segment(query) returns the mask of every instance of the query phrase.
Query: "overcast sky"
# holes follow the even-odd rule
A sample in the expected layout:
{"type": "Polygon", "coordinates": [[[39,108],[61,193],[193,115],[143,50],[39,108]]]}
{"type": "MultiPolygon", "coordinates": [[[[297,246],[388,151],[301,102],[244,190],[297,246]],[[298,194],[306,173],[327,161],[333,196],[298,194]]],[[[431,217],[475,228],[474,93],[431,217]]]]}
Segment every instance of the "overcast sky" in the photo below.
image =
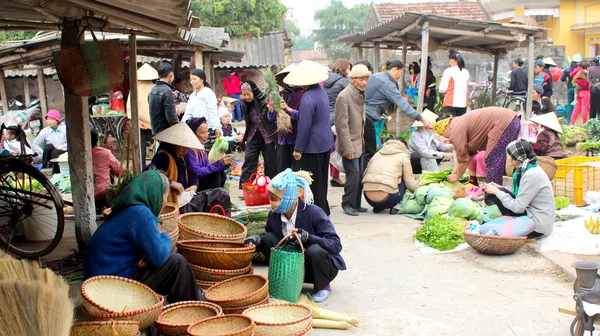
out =
{"type": "MultiPolygon", "coordinates": [[[[308,35],[312,29],[318,28],[317,24],[314,20],[314,14],[316,10],[324,8],[329,5],[329,0],[282,0],[282,3],[286,5],[290,9],[288,16],[296,21],[303,35],[308,35]]],[[[370,3],[370,0],[344,0],[343,3],[349,8],[361,3],[370,3]]],[[[387,1],[391,3],[395,1],[387,1]]]]}

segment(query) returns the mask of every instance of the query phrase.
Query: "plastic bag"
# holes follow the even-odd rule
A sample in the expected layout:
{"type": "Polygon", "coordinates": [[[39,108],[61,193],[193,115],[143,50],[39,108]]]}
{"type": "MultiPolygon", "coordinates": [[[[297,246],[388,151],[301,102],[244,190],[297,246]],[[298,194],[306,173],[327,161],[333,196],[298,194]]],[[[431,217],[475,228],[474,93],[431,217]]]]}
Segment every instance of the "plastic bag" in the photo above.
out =
{"type": "Polygon", "coordinates": [[[330,164],[331,164],[339,171],[343,173],[345,173],[344,167],[343,166],[343,162],[342,158],[337,151],[335,151],[331,153],[330,158],[330,164]]]}

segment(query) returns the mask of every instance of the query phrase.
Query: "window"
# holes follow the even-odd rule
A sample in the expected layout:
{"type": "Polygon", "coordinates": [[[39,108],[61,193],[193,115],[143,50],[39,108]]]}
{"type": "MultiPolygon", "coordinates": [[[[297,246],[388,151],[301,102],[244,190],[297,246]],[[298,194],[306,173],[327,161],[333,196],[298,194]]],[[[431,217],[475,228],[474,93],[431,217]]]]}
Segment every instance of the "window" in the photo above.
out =
{"type": "Polygon", "coordinates": [[[543,22],[548,20],[548,15],[536,15],[536,21],[539,22],[543,22]]]}

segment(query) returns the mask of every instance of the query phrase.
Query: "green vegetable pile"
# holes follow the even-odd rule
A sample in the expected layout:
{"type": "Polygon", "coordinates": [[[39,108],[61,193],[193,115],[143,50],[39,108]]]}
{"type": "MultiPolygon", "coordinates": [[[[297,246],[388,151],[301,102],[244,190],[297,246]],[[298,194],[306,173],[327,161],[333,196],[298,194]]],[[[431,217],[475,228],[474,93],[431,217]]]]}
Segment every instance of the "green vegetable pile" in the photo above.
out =
{"type": "Polygon", "coordinates": [[[583,143],[581,143],[581,150],[584,151],[589,151],[591,150],[595,151],[599,151],[600,149],[600,141],[586,141],[583,143]]]}
{"type": "Polygon", "coordinates": [[[461,218],[457,218],[439,214],[425,221],[420,229],[415,233],[414,238],[429,247],[442,251],[452,250],[464,242],[463,231],[468,222],[461,218]]]}
{"type": "Polygon", "coordinates": [[[61,193],[70,193],[71,191],[71,183],[70,178],[69,176],[65,176],[61,174],[54,174],[50,180],[52,184],[56,186],[61,193]]]}
{"type": "Polygon", "coordinates": [[[583,126],[588,133],[589,137],[592,141],[596,141],[600,140],[600,121],[596,118],[590,118],[583,126]]]}
{"type": "Polygon", "coordinates": [[[560,210],[565,208],[569,206],[570,202],[568,197],[561,196],[557,196],[556,198],[555,196],[555,208],[556,210],[560,210]]]}
{"type": "Polygon", "coordinates": [[[257,235],[264,234],[267,220],[268,216],[268,211],[253,211],[247,210],[233,217],[232,218],[245,225],[247,229],[247,236],[257,235]]]}
{"type": "Polygon", "coordinates": [[[229,149],[229,142],[220,137],[217,137],[214,143],[211,148],[208,156],[211,163],[213,163],[219,160],[224,157],[229,149]]]}
{"type": "Polygon", "coordinates": [[[563,145],[569,147],[574,146],[578,143],[586,141],[589,137],[588,132],[583,126],[579,126],[575,125],[571,126],[563,125],[563,134],[559,135],[563,145]]]}
{"type": "Polygon", "coordinates": [[[484,215],[484,211],[482,207],[481,207],[471,200],[467,198],[459,198],[449,207],[447,212],[450,216],[458,218],[463,218],[469,220],[476,220],[481,223],[483,220],[484,215]]]}
{"type": "MultiPolygon", "coordinates": [[[[420,181],[422,185],[426,185],[434,183],[448,182],[448,176],[452,174],[454,169],[450,168],[436,173],[429,171],[423,171],[421,177],[420,181]]],[[[467,182],[469,178],[468,173],[465,173],[460,179],[461,182],[467,182]]]]}

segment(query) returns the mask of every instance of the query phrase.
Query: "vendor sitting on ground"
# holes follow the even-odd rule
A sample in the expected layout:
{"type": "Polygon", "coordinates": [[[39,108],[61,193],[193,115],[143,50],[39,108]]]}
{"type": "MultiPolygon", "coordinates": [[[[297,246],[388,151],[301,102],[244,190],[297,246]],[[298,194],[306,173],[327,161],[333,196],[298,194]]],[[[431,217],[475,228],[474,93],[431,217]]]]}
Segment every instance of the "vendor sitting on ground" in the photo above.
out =
{"type": "MultiPolygon", "coordinates": [[[[19,132],[23,132],[18,130],[17,126],[8,126],[4,132],[3,143],[3,147],[0,151],[0,157],[4,157],[19,156],[22,154],[21,151],[22,150],[21,143],[19,139],[19,132]]],[[[25,154],[33,155],[33,150],[25,143],[25,154]]]]}
{"type": "Polygon", "coordinates": [[[168,233],[159,233],[157,218],[169,195],[170,183],[167,177],[156,171],[152,170],[141,173],[128,184],[114,202],[110,214],[94,233],[89,242],[84,261],[84,274],[85,278],[103,275],[119,276],[135,280],[145,284],[161,295],[165,295],[170,303],[200,299],[199,293],[194,274],[187,261],[182,255],[175,253],[171,254],[171,242],[168,233]]]}
{"type": "MultiPolygon", "coordinates": [[[[235,164],[235,160],[229,154],[210,164],[207,151],[203,149],[191,149],[185,156],[185,160],[191,175],[188,176],[191,184],[197,186],[197,191],[202,191],[217,188],[223,188],[227,179],[226,171],[231,165],[235,164]]],[[[187,121],[188,126],[195,134],[203,146],[208,140],[209,132],[206,118],[194,118],[187,121]]]]}
{"type": "Polygon", "coordinates": [[[379,213],[386,209],[390,209],[390,214],[395,214],[399,211],[394,208],[403,198],[406,188],[413,192],[419,187],[419,183],[414,177],[410,159],[410,154],[407,148],[406,142],[403,138],[389,139],[384,145],[373,157],[366,168],[362,182],[365,199],[373,208],[373,213],[379,213]]]}
{"type": "Polygon", "coordinates": [[[500,186],[494,183],[484,185],[484,189],[487,194],[495,195],[501,204],[498,204],[504,216],[492,220],[481,226],[480,232],[485,235],[493,229],[501,236],[526,236],[531,239],[551,234],[555,220],[555,202],[551,183],[546,173],[537,164],[537,157],[531,145],[526,140],[520,139],[510,143],[507,148],[508,164],[516,169],[513,175],[513,187],[512,194],[500,186]],[[507,212],[512,212],[511,216],[507,216],[507,212]]]}
{"type": "Polygon", "coordinates": [[[568,156],[564,148],[561,140],[559,136],[563,131],[559,121],[555,113],[551,112],[546,114],[536,116],[531,119],[534,123],[538,124],[538,133],[535,144],[533,146],[535,152],[537,156],[547,156],[556,159],[562,159],[568,156]]]}
{"type": "MultiPolygon", "coordinates": [[[[438,162],[445,158],[453,158],[454,156],[452,152],[453,149],[451,144],[445,142],[441,142],[439,138],[443,138],[444,137],[437,135],[434,131],[423,128],[424,124],[420,121],[415,121],[412,126],[416,128],[409,138],[409,143],[408,147],[413,159],[420,159],[420,163],[422,170],[434,172],[439,172],[439,167],[438,162]]],[[[438,116],[434,113],[426,109],[422,114],[422,117],[427,119],[432,125],[437,120],[438,116]]]]}
{"type": "Polygon", "coordinates": [[[49,161],[58,158],[59,156],[67,151],[67,142],[66,127],[65,123],[61,122],[61,113],[57,110],[50,110],[46,115],[45,119],[48,125],[46,128],[42,129],[34,141],[32,147],[35,152],[42,156],[42,168],[47,167],[49,163],[52,163],[52,174],[58,174],[60,170],[58,163],[49,161]]]}
{"type": "Polygon", "coordinates": [[[544,89],[541,84],[534,85],[533,98],[532,110],[535,115],[545,114],[551,112],[556,113],[556,108],[549,97],[543,97],[544,89]]]}
{"type": "Polygon", "coordinates": [[[94,190],[95,204],[98,214],[105,207],[107,206],[106,195],[106,189],[108,185],[111,185],[111,175],[117,177],[120,175],[123,170],[119,161],[115,157],[109,149],[103,148],[98,146],[98,134],[95,129],[91,129],[92,161],[94,180],[94,190]]]}
{"type": "Polygon", "coordinates": [[[302,171],[293,173],[291,169],[288,169],[274,177],[268,186],[270,201],[272,209],[268,216],[265,234],[252,236],[246,239],[245,243],[251,243],[257,246],[257,251],[262,251],[269,263],[271,250],[283,238],[293,239],[292,233],[296,233],[306,250],[304,254],[305,262],[305,282],[314,284],[314,290],[313,299],[317,302],[323,302],[328,298],[332,291],[330,284],[335,278],[340,270],[346,270],[346,265],[340,254],[342,247],[340,239],[332,223],[322,209],[312,204],[313,196],[309,186],[312,180],[308,172],[302,171]],[[303,194],[304,200],[298,198],[303,194]]]}
{"type": "Polygon", "coordinates": [[[185,157],[192,148],[197,149],[204,149],[203,145],[198,139],[196,135],[184,121],[170,127],[156,135],[154,139],[160,141],[160,145],[157,153],[153,158],[150,164],[146,169],[156,169],[164,172],[167,177],[172,181],[172,188],[176,190],[169,195],[169,202],[175,203],[181,205],[179,210],[181,214],[192,212],[210,212],[211,208],[217,205],[221,205],[230,216],[231,206],[230,195],[223,188],[216,188],[209,191],[198,191],[197,186],[197,175],[186,162],[185,157]],[[179,202],[179,196],[185,191],[193,194],[190,201],[183,204],[179,202]]]}

